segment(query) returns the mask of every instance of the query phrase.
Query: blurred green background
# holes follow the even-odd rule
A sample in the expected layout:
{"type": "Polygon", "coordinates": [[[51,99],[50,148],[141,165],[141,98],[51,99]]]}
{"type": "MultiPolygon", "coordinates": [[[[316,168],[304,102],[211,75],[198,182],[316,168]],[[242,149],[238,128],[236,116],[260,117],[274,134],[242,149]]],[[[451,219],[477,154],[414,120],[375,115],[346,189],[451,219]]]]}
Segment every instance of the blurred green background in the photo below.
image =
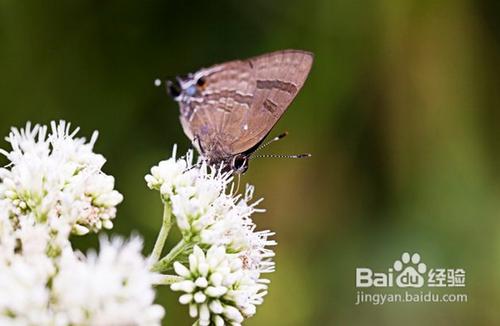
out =
{"type": "MultiPolygon", "coordinates": [[[[266,150],[270,153],[312,152],[311,160],[262,160],[254,162],[242,181],[255,183],[257,196],[263,198],[267,213],[256,216],[259,226],[277,231],[277,272],[272,275],[270,294],[247,325],[500,325],[500,43],[500,6],[498,1],[390,1],[295,0],[281,1],[26,1],[0,0],[0,135],[7,135],[10,126],[23,126],[26,121],[46,123],[53,119],[65,119],[82,128],[80,135],[89,136],[94,129],[101,131],[96,150],[108,158],[105,171],[115,176],[117,187],[124,195],[113,232],[128,235],[133,229],[145,236],[146,250],[150,252],[160,225],[162,207],[156,192],[148,190],[143,179],[151,166],[170,155],[171,146],[178,142],[181,152],[190,147],[178,121],[178,109],[161,88],[153,87],[154,78],[183,74],[211,64],[286,48],[313,50],[316,60],[306,85],[273,132],[290,131],[290,137],[266,150]],[[419,252],[427,266],[465,268],[467,303],[438,303],[367,305],[356,306],[355,267],[388,268],[404,251],[419,252]]],[[[177,295],[162,289],[158,301],[167,306],[166,325],[190,325],[186,307],[176,304],[177,295]]],[[[97,237],[76,240],[79,247],[96,246],[97,237]]]]}

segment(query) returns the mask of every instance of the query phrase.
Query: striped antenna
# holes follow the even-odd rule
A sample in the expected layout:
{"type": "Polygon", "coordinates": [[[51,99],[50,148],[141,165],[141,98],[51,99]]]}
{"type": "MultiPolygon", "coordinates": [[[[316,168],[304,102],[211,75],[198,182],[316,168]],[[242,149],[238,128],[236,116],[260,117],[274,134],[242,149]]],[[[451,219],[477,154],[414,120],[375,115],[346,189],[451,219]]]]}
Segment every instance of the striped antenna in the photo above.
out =
{"type": "Polygon", "coordinates": [[[267,142],[257,148],[254,152],[255,153],[266,147],[271,144],[282,139],[288,135],[288,132],[283,132],[283,133],[273,138],[267,142]]]}
{"type": "Polygon", "coordinates": [[[287,158],[294,159],[311,157],[312,155],[308,153],[305,153],[301,154],[294,154],[290,155],[282,154],[272,154],[254,155],[250,156],[250,159],[257,158],[287,158]]]}

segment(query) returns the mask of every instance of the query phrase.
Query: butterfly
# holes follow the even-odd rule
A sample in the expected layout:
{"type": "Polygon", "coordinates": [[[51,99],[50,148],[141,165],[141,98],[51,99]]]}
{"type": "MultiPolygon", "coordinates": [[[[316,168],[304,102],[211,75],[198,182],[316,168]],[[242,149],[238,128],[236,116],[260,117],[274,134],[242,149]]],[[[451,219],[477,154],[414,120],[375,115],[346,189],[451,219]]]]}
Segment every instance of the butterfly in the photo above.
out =
{"type": "MultiPolygon", "coordinates": [[[[236,173],[243,173],[247,170],[250,157],[259,147],[294,99],[304,84],[313,63],[313,53],[301,50],[281,50],[242,60],[236,60],[214,65],[166,82],[167,93],[180,105],[180,119],[184,132],[201,155],[210,164],[221,164],[236,173]]],[[[272,140],[280,139],[282,135],[272,140]]]]}

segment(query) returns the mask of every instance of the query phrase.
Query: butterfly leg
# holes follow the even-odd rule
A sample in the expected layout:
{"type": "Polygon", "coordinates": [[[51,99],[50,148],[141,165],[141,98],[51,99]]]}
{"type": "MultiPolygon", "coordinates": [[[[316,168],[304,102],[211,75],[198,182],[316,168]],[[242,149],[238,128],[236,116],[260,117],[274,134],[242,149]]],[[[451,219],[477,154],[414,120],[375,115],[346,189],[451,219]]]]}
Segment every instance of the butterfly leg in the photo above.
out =
{"type": "Polygon", "coordinates": [[[204,156],[204,149],[201,143],[201,140],[199,136],[197,135],[195,135],[192,142],[193,148],[194,146],[196,150],[204,156]]]}

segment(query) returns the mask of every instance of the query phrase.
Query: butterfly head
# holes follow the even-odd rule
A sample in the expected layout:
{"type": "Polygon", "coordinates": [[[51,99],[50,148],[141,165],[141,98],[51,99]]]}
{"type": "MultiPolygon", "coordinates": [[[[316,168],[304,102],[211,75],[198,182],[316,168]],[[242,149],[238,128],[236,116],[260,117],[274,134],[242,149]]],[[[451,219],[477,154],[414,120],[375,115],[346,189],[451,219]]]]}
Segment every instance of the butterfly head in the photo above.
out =
{"type": "Polygon", "coordinates": [[[166,88],[168,95],[177,101],[179,100],[182,93],[182,89],[180,84],[178,80],[176,79],[175,81],[169,80],[166,83],[166,88]]]}
{"type": "Polygon", "coordinates": [[[237,154],[232,157],[229,163],[229,166],[234,173],[239,174],[243,174],[247,171],[248,167],[248,163],[249,159],[248,160],[248,155],[244,154],[237,154]]]}
{"type": "Polygon", "coordinates": [[[183,99],[199,95],[203,89],[206,83],[206,79],[201,76],[196,76],[192,74],[188,74],[187,76],[180,77],[176,77],[175,80],[168,80],[166,83],[167,93],[176,101],[182,101],[183,99]]]}

